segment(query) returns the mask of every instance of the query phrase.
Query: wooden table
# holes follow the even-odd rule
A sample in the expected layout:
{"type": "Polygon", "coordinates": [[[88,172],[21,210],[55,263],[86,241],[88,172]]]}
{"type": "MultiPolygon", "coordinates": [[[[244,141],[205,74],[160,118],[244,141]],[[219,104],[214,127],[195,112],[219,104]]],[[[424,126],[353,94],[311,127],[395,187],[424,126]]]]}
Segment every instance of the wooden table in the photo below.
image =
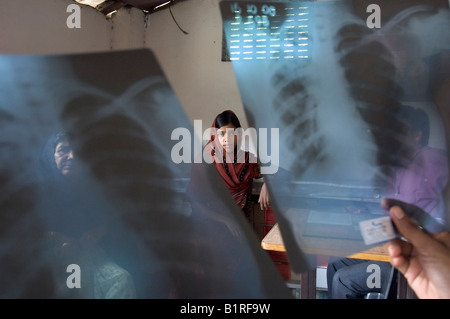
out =
{"type": "MultiPolygon", "coordinates": [[[[278,224],[275,224],[262,240],[261,245],[263,249],[268,250],[284,252],[286,251],[278,224]]],[[[347,256],[351,258],[389,262],[389,257],[384,245],[380,245],[361,252],[360,252],[347,256]]],[[[306,299],[315,298],[316,283],[315,276],[315,269],[301,274],[301,293],[302,299],[306,299]]],[[[415,296],[403,275],[399,273],[397,295],[397,299],[414,298],[415,296]]],[[[316,248],[302,247],[305,254],[318,254],[328,256],[339,256],[339,252],[331,249],[326,249],[322,248],[319,250],[316,248]]]]}
{"type": "MultiPolygon", "coordinates": [[[[286,251],[279,228],[278,224],[275,224],[263,239],[261,243],[262,248],[268,250],[284,252],[286,251]]],[[[350,258],[363,259],[379,261],[389,261],[389,256],[383,245],[381,245],[369,249],[365,251],[354,254],[347,256],[350,258]]],[[[337,255],[335,250],[323,249],[322,247],[320,250],[312,249],[305,247],[304,250],[305,253],[318,254],[330,256],[334,256],[337,255]]]]}

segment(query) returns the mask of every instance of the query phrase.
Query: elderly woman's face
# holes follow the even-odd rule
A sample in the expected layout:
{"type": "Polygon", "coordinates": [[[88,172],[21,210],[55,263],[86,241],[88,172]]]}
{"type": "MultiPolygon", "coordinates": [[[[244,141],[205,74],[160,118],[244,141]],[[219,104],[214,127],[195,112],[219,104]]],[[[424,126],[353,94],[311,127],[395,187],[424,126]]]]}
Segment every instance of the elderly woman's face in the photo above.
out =
{"type": "Polygon", "coordinates": [[[60,141],[56,146],[54,155],[55,161],[57,168],[60,172],[62,175],[67,176],[73,173],[73,154],[72,150],[68,141],[60,141]]]}

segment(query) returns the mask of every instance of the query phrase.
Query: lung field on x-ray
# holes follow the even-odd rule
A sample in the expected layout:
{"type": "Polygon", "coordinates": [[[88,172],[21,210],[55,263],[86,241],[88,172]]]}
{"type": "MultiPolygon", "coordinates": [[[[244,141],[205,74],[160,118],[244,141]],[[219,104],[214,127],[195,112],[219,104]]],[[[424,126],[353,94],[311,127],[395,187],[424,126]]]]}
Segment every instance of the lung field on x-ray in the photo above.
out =
{"type": "MultiPolygon", "coordinates": [[[[408,49],[393,43],[396,36],[415,35],[416,44],[426,56],[448,48],[448,10],[437,14],[425,7],[410,7],[385,20],[381,29],[370,29],[362,15],[358,16],[353,12],[354,1],[300,2],[293,1],[272,1],[278,16],[272,19],[285,22],[274,26],[276,37],[267,30],[267,38],[258,37],[263,31],[250,32],[252,17],[247,11],[247,25],[239,26],[236,17],[226,20],[224,26],[228,33],[227,41],[244,42],[232,63],[250,126],[279,128],[279,155],[282,174],[266,176],[276,216],[293,269],[297,269],[296,260],[301,257],[302,246],[309,247],[303,236],[317,237],[351,239],[355,246],[347,245],[346,256],[366,247],[359,232],[359,221],[383,214],[379,202],[394,171],[405,162],[403,156],[410,153],[409,146],[403,144],[407,127],[400,117],[402,104],[408,101],[405,92],[412,92],[403,77],[405,72],[399,52],[409,54],[408,49]],[[301,213],[310,209],[344,213],[352,212],[352,204],[364,208],[353,214],[350,228],[341,233],[339,228],[327,223],[322,233],[304,222],[301,213]],[[271,57],[258,56],[257,51],[252,58],[245,47],[266,42],[275,46],[279,42],[288,54],[280,54],[274,49],[271,57]],[[302,53],[295,48],[302,48],[302,53]]],[[[396,1],[385,1],[381,11],[389,7],[391,14],[397,7],[396,1]]],[[[242,16],[246,13],[243,8],[234,15],[242,16]]],[[[428,101],[429,96],[419,96],[428,101]]],[[[245,2],[238,3],[245,9],[245,2]]]]}
{"type": "MultiPolygon", "coordinates": [[[[127,270],[134,280],[137,298],[151,298],[290,297],[289,292],[265,253],[259,249],[259,243],[214,170],[204,170],[197,192],[190,197],[186,191],[191,173],[191,163],[176,164],[171,158],[172,132],[178,128],[192,129],[189,121],[152,53],[146,49],[109,53],[60,56],[0,56],[0,124],[0,168],[0,208],[0,269],[5,276],[0,277],[0,297],[61,298],[92,298],[94,287],[90,285],[93,272],[97,270],[90,262],[105,256],[127,270]],[[48,248],[77,247],[86,234],[91,235],[92,225],[105,227],[105,234],[101,241],[102,250],[94,251],[94,259],[69,253],[70,263],[80,264],[82,290],[69,289],[67,285],[66,259],[48,248]],[[54,135],[62,130],[66,131],[73,154],[73,166],[80,165],[75,178],[64,179],[56,169],[54,135]],[[51,176],[43,173],[41,159],[42,154],[53,169],[51,176]],[[48,233],[62,233],[64,241],[48,242],[48,233]],[[203,212],[192,207],[192,196],[203,205],[203,212]],[[214,214],[227,220],[227,224],[214,220],[214,214]]],[[[119,277],[116,285],[124,282],[117,267],[109,275],[119,277]]],[[[88,247],[88,252],[93,252],[95,244],[88,247]]]]}
{"type": "Polygon", "coordinates": [[[297,178],[316,178],[330,180],[380,179],[388,175],[391,167],[397,165],[395,155],[401,146],[399,138],[406,127],[395,117],[401,105],[402,89],[397,82],[397,74],[392,55],[379,38],[373,36],[373,31],[366,26],[365,22],[353,16],[346,6],[316,6],[311,9],[309,35],[311,43],[309,59],[271,61],[270,69],[273,91],[272,108],[279,124],[281,138],[280,145],[282,157],[287,154],[291,155],[287,163],[289,171],[297,178]]]}

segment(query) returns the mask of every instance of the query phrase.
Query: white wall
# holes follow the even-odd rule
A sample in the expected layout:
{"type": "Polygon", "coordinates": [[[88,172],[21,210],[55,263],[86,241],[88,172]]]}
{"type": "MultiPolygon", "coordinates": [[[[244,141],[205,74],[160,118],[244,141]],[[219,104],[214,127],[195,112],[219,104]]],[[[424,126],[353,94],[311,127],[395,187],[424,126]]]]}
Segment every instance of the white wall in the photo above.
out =
{"type": "Polygon", "coordinates": [[[146,30],[145,27],[146,17],[143,11],[136,8],[123,8],[115,14],[111,20],[112,24],[112,32],[111,49],[113,50],[136,49],[145,47],[145,34],[146,30]]]}
{"type": "Polygon", "coordinates": [[[222,21],[219,8],[219,0],[190,0],[178,4],[172,7],[172,12],[180,27],[188,33],[187,35],[182,32],[173,20],[169,10],[164,10],[151,15],[146,40],[146,45],[154,51],[172,85],[188,113],[190,119],[202,119],[207,126],[211,125],[214,118],[217,114],[226,109],[233,109],[241,120],[243,127],[247,126],[240,97],[231,62],[221,62],[222,44],[222,21]]]}
{"type": "Polygon", "coordinates": [[[20,0],[8,1],[2,0],[0,7],[0,52],[11,54],[52,54],[90,52],[110,50],[111,46],[111,21],[106,20],[102,14],[89,7],[81,6],[81,28],[68,29],[66,22],[70,14],[66,12],[68,5],[75,3],[70,0],[20,0]]]}
{"type": "Polygon", "coordinates": [[[108,19],[93,8],[81,5],[81,29],[69,29],[65,23],[71,12],[67,12],[68,5],[76,2],[69,0],[0,0],[0,53],[15,54],[59,54],[131,49],[146,47],[153,50],[187,114],[190,120],[201,119],[206,127],[210,126],[216,114],[226,109],[234,109],[245,128],[247,124],[231,64],[227,62],[221,62],[222,26],[218,0],[191,0],[175,4],[171,9],[178,23],[188,34],[184,35],[177,26],[168,9],[163,10],[146,16],[141,10],[124,8],[108,19]]]}

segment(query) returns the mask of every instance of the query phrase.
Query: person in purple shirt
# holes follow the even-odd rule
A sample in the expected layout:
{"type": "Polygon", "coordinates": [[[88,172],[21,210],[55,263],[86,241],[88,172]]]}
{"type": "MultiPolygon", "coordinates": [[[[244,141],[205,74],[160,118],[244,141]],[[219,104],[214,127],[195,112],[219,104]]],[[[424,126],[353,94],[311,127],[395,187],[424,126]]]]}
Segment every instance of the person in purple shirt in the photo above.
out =
{"type": "Polygon", "coordinates": [[[444,150],[430,147],[428,144],[430,128],[430,123],[426,112],[420,109],[416,109],[410,106],[405,106],[402,114],[406,122],[410,124],[410,129],[405,136],[403,143],[407,145],[408,153],[404,154],[403,167],[397,168],[393,175],[388,187],[386,197],[400,200],[420,207],[434,218],[439,221],[443,222],[445,208],[443,199],[442,192],[448,181],[448,176],[447,155],[444,150]]]}
{"type": "MultiPolygon", "coordinates": [[[[420,207],[438,221],[443,223],[445,207],[442,193],[448,181],[449,172],[447,155],[446,151],[428,146],[430,133],[430,119],[425,111],[404,105],[400,115],[407,127],[405,134],[401,137],[403,145],[398,154],[400,164],[395,169],[387,184],[386,197],[403,201],[420,207]]],[[[381,277],[390,276],[393,266],[388,262],[384,262],[347,258],[339,258],[331,257],[328,264],[327,271],[328,297],[334,299],[362,299],[370,292],[380,293],[385,291],[385,287],[369,288],[367,284],[368,277],[371,273],[367,271],[369,265],[375,264],[380,267],[381,277]]],[[[395,291],[395,285],[393,285],[391,291],[395,291]]]]}

